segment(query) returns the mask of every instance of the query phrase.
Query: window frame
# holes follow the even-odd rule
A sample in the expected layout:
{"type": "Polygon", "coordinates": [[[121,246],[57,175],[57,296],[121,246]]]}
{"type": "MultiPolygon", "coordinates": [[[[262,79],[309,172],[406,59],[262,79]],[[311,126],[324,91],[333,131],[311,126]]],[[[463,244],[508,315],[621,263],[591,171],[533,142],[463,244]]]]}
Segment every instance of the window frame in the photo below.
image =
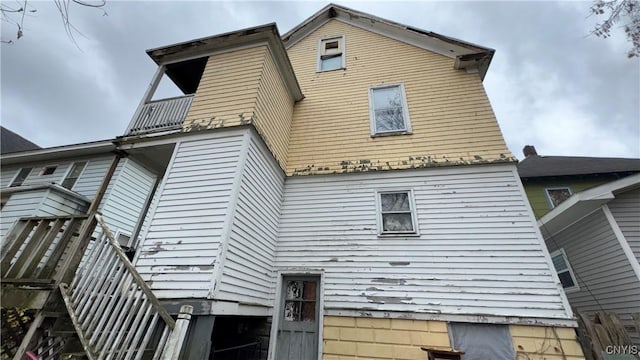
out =
{"type": "Polygon", "coordinates": [[[375,191],[376,211],[376,219],[379,237],[388,237],[411,236],[419,236],[418,218],[415,201],[414,190],[405,188],[392,188],[390,189],[379,189],[375,191]],[[398,193],[408,193],[408,198],[413,229],[412,231],[385,231],[384,226],[381,195],[386,194],[395,194],[398,193]]]}
{"type": "Polygon", "coordinates": [[[33,167],[23,167],[25,168],[20,168],[13,177],[8,186],[9,187],[17,187],[22,186],[25,180],[30,176],[33,171],[33,167]],[[16,181],[21,172],[26,169],[29,169],[29,171],[24,178],[19,184],[15,184],[16,181]]]}
{"type": "Polygon", "coordinates": [[[368,90],[369,102],[370,127],[371,133],[371,137],[387,136],[392,135],[405,135],[412,134],[412,130],[405,88],[403,81],[397,83],[393,83],[370,86],[368,90]],[[404,125],[404,129],[400,129],[384,131],[378,131],[376,125],[374,97],[373,98],[374,91],[378,89],[395,88],[396,86],[400,89],[402,105],[404,125]]]}
{"type": "Polygon", "coordinates": [[[317,55],[317,63],[316,72],[327,72],[346,69],[346,47],[345,36],[343,33],[342,35],[338,35],[323,37],[318,40],[317,55]],[[341,63],[340,67],[334,69],[322,70],[322,58],[324,50],[323,44],[330,41],[335,39],[339,41],[339,48],[341,51],[341,63]]]}
{"type": "Polygon", "coordinates": [[[551,263],[555,272],[558,277],[559,281],[565,292],[569,293],[579,291],[580,289],[577,279],[572,269],[571,265],[564,249],[565,248],[560,248],[550,253],[551,263]],[[568,272],[575,286],[569,287],[565,287],[560,280],[560,273],[568,272]],[[567,269],[560,271],[557,270],[553,262],[554,257],[558,257],[556,256],[561,256],[567,267],[567,269]]]}
{"type": "Polygon", "coordinates": [[[554,187],[549,187],[544,189],[547,200],[551,210],[558,206],[562,204],[562,202],[557,205],[554,205],[553,202],[551,195],[550,195],[549,191],[558,190],[563,190],[565,189],[569,191],[569,197],[570,197],[574,194],[573,192],[569,186],[558,186],[554,187]]]}
{"type": "Polygon", "coordinates": [[[80,160],[78,161],[73,161],[69,167],[68,168],[65,174],[60,183],[60,187],[61,186],[69,190],[72,190],[75,185],[80,177],[82,176],[90,161],[86,160],[80,160]],[[64,184],[70,177],[71,174],[75,165],[80,163],[84,163],[82,170],[80,172],[71,186],[71,187],[67,188],[64,184]]]}
{"type": "Polygon", "coordinates": [[[49,165],[43,166],[41,171],[40,172],[39,176],[49,176],[53,175],[58,168],[60,166],[57,164],[55,165],[49,165]],[[46,170],[53,168],[53,170],[51,173],[47,174],[45,174],[46,170]]]}

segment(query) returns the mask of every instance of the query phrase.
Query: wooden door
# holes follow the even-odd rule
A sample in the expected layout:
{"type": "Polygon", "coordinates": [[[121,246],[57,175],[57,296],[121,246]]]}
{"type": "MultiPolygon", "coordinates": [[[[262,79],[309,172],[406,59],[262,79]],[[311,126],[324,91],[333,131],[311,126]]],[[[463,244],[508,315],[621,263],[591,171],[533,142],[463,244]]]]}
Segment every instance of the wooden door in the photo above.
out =
{"type": "Polygon", "coordinates": [[[318,351],[319,286],[319,277],[284,277],[282,285],[280,315],[276,349],[277,348],[277,360],[316,360],[318,351]]]}

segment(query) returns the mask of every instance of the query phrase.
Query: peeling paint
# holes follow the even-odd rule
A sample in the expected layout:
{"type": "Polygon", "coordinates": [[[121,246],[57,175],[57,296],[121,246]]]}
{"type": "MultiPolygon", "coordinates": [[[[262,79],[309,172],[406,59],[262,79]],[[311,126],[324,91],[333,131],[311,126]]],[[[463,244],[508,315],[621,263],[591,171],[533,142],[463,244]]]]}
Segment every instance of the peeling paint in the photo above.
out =
{"type": "Polygon", "coordinates": [[[366,288],[366,291],[383,291],[385,290],[375,287],[370,287],[366,288]]]}
{"type": "Polygon", "coordinates": [[[367,300],[370,302],[384,304],[413,304],[409,302],[414,298],[408,297],[404,297],[382,296],[366,296],[367,300]]]}
{"type": "Polygon", "coordinates": [[[396,262],[389,262],[389,265],[394,266],[406,266],[410,265],[410,262],[404,261],[400,261],[396,262]]]}
{"type": "Polygon", "coordinates": [[[391,284],[402,285],[406,283],[406,280],[402,279],[398,279],[380,278],[375,278],[370,281],[373,283],[378,283],[391,284]]]}

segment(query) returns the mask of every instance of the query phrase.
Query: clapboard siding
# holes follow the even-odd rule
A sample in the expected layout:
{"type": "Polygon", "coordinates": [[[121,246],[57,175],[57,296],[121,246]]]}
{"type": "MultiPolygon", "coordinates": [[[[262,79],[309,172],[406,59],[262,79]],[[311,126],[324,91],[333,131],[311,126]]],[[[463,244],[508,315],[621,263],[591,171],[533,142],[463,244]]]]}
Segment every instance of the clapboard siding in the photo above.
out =
{"type": "Polygon", "coordinates": [[[146,200],[147,196],[152,189],[156,177],[153,173],[131,159],[128,158],[123,160],[118,172],[117,176],[113,178],[113,184],[103,202],[102,211],[105,220],[112,231],[119,231],[131,236],[146,200]]]}
{"type": "Polygon", "coordinates": [[[8,167],[4,168],[3,166],[1,173],[0,171],[0,188],[4,188],[9,186],[11,182],[18,173],[20,169],[19,167],[8,167]]]}
{"type": "Polygon", "coordinates": [[[223,274],[220,282],[218,299],[260,304],[268,306],[272,305],[274,294],[274,284],[273,265],[278,234],[278,227],[284,179],[284,174],[268,150],[254,134],[250,141],[238,195],[235,212],[231,229],[227,253],[223,265],[223,274]]]}
{"type": "Polygon", "coordinates": [[[560,294],[545,255],[545,250],[532,223],[525,197],[519,186],[511,165],[391,171],[359,174],[286,178],[276,262],[277,269],[296,272],[306,269],[323,269],[325,309],[375,310],[453,314],[484,314],[527,317],[567,318],[560,294]],[[413,188],[420,235],[412,237],[377,236],[376,190],[413,188]]]}
{"type": "Polygon", "coordinates": [[[5,236],[8,230],[16,220],[22,217],[33,216],[36,212],[38,207],[42,202],[45,195],[48,191],[47,189],[34,190],[36,191],[13,193],[2,209],[0,219],[0,235],[2,238],[3,246],[5,236]]]}
{"type": "Polygon", "coordinates": [[[113,156],[102,157],[89,159],[83,171],[77,181],[72,190],[90,199],[93,199],[104,179],[113,160],[113,156]]]}
{"type": "Polygon", "coordinates": [[[265,58],[263,71],[262,71],[256,106],[256,118],[254,122],[256,128],[263,138],[267,146],[271,151],[282,168],[286,169],[286,163],[293,112],[293,100],[290,96],[286,86],[278,69],[271,55],[269,53],[265,58]]]}
{"type": "Polygon", "coordinates": [[[85,214],[83,213],[88,209],[89,203],[83,200],[49,189],[35,213],[36,216],[52,216],[75,215],[85,214]]]}
{"type": "Polygon", "coordinates": [[[174,298],[207,297],[213,280],[214,270],[218,265],[218,255],[223,234],[227,212],[243,143],[243,131],[226,131],[217,133],[209,133],[210,137],[193,139],[185,138],[176,145],[174,157],[167,170],[152,214],[148,229],[143,237],[136,263],[137,270],[149,283],[157,296],[161,298],[174,298]]]}
{"type": "Polygon", "coordinates": [[[637,260],[640,262],[640,189],[636,189],[625,193],[616,195],[616,198],[608,204],[609,207],[618,225],[623,233],[637,260]]]}
{"type": "Polygon", "coordinates": [[[513,158],[504,142],[494,114],[478,74],[468,74],[463,70],[455,70],[453,59],[332,19],[287,50],[305,98],[295,104],[286,173],[299,175],[351,171],[372,168],[407,168],[448,164],[502,161],[513,158]],[[368,91],[370,86],[404,83],[412,129],[412,135],[371,137],[368,91]],[[346,70],[317,72],[318,43],[320,38],[344,34],[346,70]]]}
{"type": "Polygon", "coordinates": [[[536,218],[540,218],[552,209],[551,205],[547,196],[545,189],[549,188],[566,187],[570,188],[572,194],[580,192],[597,186],[605,183],[609,180],[605,178],[600,178],[596,179],[585,179],[569,180],[565,179],[557,180],[559,179],[536,181],[529,181],[524,183],[527,196],[536,217],[536,218]]]}
{"type": "MultiPolygon", "coordinates": [[[[567,296],[572,306],[579,311],[592,315],[596,312],[603,310],[616,313],[626,325],[631,325],[631,313],[640,312],[640,284],[624,252],[602,210],[598,210],[561,232],[545,240],[551,252],[563,247],[580,286],[579,291],[568,292],[567,296]]],[[[640,340],[635,333],[636,341],[640,340]]]]}

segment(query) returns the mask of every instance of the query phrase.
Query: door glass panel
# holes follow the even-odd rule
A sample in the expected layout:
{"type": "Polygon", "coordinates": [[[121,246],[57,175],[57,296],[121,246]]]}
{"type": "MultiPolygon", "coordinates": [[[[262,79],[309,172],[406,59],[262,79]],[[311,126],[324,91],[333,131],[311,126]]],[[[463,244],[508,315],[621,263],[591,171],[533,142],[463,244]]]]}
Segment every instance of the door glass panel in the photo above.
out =
{"type": "Polygon", "coordinates": [[[302,290],[301,281],[288,281],[287,283],[286,296],[287,299],[300,299],[302,290]]]}
{"type": "Polygon", "coordinates": [[[316,282],[310,281],[304,281],[303,298],[304,300],[308,300],[315,301],[316,295],[316,282]]]}
{"type": "Polygon", "coordinates": [[[316,304],[314,300],[309,302],[304,302],[302,306],[302,313],[301,320],[304,321],[314,321],[315,319],[315,308],[316,304]]]}
{"type": "Polygon", "coordinates": [[[284,313],[284,319],[287,321],[300,321],[300,302],[294,301],[287,301],[285,302],[284,313]]]}

